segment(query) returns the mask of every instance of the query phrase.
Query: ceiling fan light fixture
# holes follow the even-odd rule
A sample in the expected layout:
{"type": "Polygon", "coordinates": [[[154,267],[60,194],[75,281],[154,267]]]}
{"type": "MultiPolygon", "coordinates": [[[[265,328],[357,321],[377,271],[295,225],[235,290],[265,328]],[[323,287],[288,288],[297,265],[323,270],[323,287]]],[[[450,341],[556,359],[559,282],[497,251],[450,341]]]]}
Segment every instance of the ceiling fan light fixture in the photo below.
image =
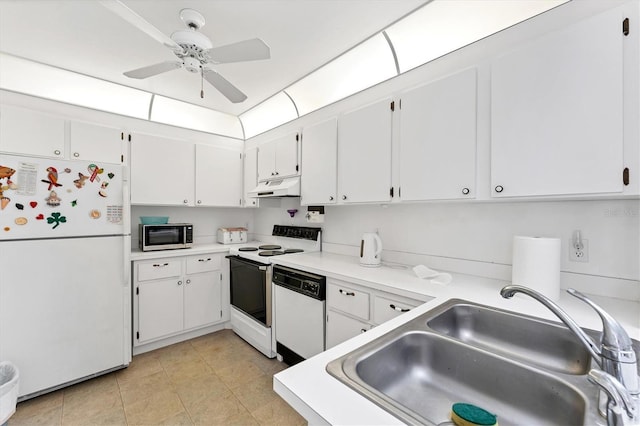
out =
{"type": "Polygon", "coordinates": [[[190,30],[181,30],[171,33],[171,39],[179,45],[186,49],[195,49],[199,51],[207,50],[212,48],[213,46],[211,42],[208,37],[201,33],[196,31],[190,30]]]}
{"type": "Polygon", "coordinates": [[[188,71],[192,73],[200,73],[201,68],[201,64],[199,60],[195,58],[191,57],[184,57],[183,60],[183,67],[188,71]]]}

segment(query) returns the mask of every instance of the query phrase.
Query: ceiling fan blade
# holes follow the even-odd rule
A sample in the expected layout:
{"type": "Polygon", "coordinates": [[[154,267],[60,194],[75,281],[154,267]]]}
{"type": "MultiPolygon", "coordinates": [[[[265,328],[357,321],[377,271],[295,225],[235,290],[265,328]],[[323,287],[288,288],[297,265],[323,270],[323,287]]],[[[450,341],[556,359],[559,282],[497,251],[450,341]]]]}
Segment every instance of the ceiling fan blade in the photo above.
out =
{"type": "Polygon", "coordinates": [[[182,68],[182,62],[178,61],[167,61],[147,66],[133,70],[122,73],[128,77],[138,79],[143,79],[159,74],[170,71],[176,69],[182,68]]]}
{"type": "Polygon", "coordinates": [[[260,38],[255,38],[209,49],[205,53],[206,57],[215,63],[227,63],[258,60],[269,59],[270,57],[270,49],[260,38]]]}
{"type": "Polygon", "coordinates": [[[206,80],[233,103],[238,103],[243,102],[248,97],[232,84],[221,76],[220,74],[213,70],[207,69],[203,69],[203,76],[205,80],[206,80]]]}
{"type": "Polygon", "coordinates": [[[125,5],[119,0],[98,0],[105,7],[157,41],[172,49],[177,52],[183,52],[184,49],[169,37],[147,21],[131,9],[125,5]]]}

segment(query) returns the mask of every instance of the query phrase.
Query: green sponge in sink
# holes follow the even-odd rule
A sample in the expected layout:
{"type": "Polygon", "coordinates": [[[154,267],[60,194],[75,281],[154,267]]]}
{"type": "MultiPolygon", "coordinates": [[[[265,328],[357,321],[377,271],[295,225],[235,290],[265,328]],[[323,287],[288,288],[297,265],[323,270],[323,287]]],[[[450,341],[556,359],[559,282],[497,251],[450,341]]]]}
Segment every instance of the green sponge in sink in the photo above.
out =
{"type": "Polygon", "coordinates": [[[452,405],[451,420],[458,426],[474,426],[478,425],[485,426],[497,426],[497,416],[479,407],[465,403],[456,403],[452,405]]]}

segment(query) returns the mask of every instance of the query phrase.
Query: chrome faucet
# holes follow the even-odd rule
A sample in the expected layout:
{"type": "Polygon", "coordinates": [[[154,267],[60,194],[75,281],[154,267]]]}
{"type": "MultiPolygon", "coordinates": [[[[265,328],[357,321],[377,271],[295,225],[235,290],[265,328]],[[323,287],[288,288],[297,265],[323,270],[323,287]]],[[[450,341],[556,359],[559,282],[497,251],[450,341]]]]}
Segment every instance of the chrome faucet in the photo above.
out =
{"type": "Polygon", "coordinates": [[[596,344],[562,308],[550,299],[538,292],[527,287],[515,285],[507,285],[499,292],[503,298],[511,298],[514,294],[519,292],[527,295],[541,303],[554,313],[574,334],[583,344],[591,355],[594,361],[603,371],[593,370],[589,373],[589,380],[599,386],[608,398],[602,400],[601,414],[606,415],[609,426],[627,424],[640,424],[640,391],[637,367],[637,356],[633,348],[631,339],[621,325],[608,313],[583,294],[573,289],[567,289],[568,293],[586,303],[594,309],[602,320],[603,328],[600,344],[596,344]]]}

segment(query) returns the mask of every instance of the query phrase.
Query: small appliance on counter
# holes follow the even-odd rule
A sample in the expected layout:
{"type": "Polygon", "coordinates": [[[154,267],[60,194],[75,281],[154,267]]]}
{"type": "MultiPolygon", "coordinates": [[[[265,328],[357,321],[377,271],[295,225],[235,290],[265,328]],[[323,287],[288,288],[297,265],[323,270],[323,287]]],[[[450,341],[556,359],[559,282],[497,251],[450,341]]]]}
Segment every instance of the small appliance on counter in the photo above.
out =
{"type": "Polygon", "coordinates": [[[166,223],[164,224],[139,224],[139,248],[143,251],[169,250],[190,248],[193,244],[193,225],[189,223],[166,223]]]}
{"type": "Polygon", "coordinates": [[[219,228],[217,232],[217,239],[218,243],[225,244],[230,244],[247,243],[247,229],[243,227],[236,227],[234,228],[219,228]]]}
{"type": "Polygon", "coordinates": [[[377,233],[364,233],[361,240],[360,251],[360,262],[361,266],[370,267],[379,267],[381,264],[382,242],[377,233]]]}

